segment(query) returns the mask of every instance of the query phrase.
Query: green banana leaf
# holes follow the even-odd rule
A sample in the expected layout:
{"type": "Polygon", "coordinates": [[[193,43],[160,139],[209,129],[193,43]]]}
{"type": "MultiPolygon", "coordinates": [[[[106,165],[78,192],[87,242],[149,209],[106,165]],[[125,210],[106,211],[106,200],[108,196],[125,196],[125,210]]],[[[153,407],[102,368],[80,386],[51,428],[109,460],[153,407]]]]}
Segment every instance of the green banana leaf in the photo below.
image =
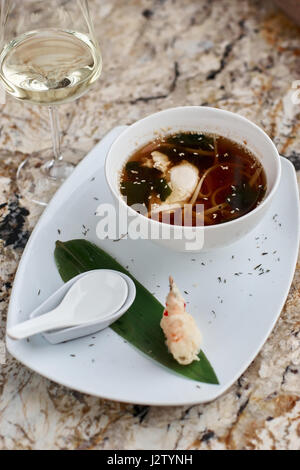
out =
{"type": "Polygon", "coordinates": [[[189,365],[181,365],[175,361],[173,357],[168,351],[163,332],[160,326],[160,322],[165,307],[148,291],[125,269],[112,257],[95,245],[85,240],[78,239],[65,242],[57,241],[54,255],[57,266],[62,279],[66,282],[78,274],[95,269],[113,269],[127,274],[135,282],[136,288],[136,298],[133,304],[127,312],[118,320],[109,327],[122,337],[129,343],[141,351],[149,357],[171,370],[190,379],[211,384],[219,384],[218,379],[211,365],[202,351],[199,354],[200,361],[195,361],[189,365]]]}

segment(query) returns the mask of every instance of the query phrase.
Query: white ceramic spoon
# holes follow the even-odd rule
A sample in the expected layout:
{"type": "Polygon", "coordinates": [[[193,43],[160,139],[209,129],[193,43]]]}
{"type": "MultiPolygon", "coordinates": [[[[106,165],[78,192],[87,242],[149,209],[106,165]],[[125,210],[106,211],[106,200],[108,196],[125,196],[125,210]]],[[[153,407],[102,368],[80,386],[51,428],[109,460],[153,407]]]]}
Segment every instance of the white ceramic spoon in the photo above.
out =
{"type": "Polygon", "coordinates": [[[58,307],[53,310],[38,317],[29,320],[7,329],[7,335],[13,339],[22,339],[45,331],[84,325],[96,321],[100,321],[106,319],[116,313],[124,304],[128,295],[128,286],[125,280],[119,273],[108,270],[99,270],[88,273],[75,282],[67,293],[58,307]]]}

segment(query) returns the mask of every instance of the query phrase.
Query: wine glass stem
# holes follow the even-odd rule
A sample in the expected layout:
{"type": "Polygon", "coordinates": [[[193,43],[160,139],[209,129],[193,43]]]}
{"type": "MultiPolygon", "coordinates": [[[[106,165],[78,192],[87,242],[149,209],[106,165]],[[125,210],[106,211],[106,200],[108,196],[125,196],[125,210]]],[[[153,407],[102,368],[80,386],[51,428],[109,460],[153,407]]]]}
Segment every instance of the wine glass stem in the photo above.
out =
{"type": "Polygon", "coordinates": [[[54,158],[57,161],[61,161],[63,158],[61,152],[60,131],[59,122],[58,111],[56,106],[50,106],[49,109],[51,127],[52,139],[54,158]]]}

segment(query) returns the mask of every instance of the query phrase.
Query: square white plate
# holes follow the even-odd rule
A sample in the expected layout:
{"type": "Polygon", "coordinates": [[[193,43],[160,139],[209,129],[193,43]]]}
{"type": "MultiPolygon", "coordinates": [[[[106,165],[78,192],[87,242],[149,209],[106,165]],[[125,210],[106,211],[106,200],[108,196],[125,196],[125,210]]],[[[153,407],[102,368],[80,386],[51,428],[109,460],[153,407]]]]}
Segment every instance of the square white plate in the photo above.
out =
{"type": "Polygon", "coordinates": [[[140,354],[109,328],[94,335],[57,345],[51,345],[41,335],[26,341],[15,342],[7,338],[7,348],[10,353],[29,368],[54,381],[82,392],[118,401],[154,405],[182,405],[206,402],[218,397],[241,375],[258,353],[273,328],[285,301],[292,279],[296,263],[299,239],[299,217],[298,194],[294,168],[286,159],[282,159],[282,181],[271,209],[261,224],[243,240],[223,250],[208,254],[172,253],[146,240],[133,241],[124,239],[117,242],[111,240],[99,241],[94,230],[99,219],[94,214],[100,202],[111,202],[112,198],[106,185],[103,168],[105,156],[111,144],[124,128],[120,127],[114,129],[90,152],[56,194],[40,219],[24,251],[14,283],[8,314],[8,326],[25,320],[36,307],[62,285],[53,257],[55,241],[82,238],[92,241],[111,254],[122,264],[163,303],[168,289],[168,275],[172,274],[187,300],[189,312],[195,316],[204,337],[203,349],[213,366],[220,381],[220,385],[201,384],[174,374],[140,354]]]}

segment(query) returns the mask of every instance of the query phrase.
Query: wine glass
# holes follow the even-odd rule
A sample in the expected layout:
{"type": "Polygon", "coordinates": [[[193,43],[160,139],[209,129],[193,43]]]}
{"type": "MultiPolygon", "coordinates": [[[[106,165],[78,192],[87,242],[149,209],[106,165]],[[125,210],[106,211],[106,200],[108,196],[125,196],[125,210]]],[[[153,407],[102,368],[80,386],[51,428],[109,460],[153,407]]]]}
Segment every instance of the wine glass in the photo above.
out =
{"type": "Polygon", "coordinates": [[[49,107],[53,148],[37,152],[22,162],[17,172],[17,182],[21,195],[37,203],[45,205],[61,183],[73,170],[74,162],[78,162],[83,155],[79,150],[67,148],[61,149],[57,105],[75,100],[84,94],[99,77],[102,69],[102,60],[100,50],[94,32],[87,0],[0,0],[0,82],[6,91],[18,100],[49,107]]]}

